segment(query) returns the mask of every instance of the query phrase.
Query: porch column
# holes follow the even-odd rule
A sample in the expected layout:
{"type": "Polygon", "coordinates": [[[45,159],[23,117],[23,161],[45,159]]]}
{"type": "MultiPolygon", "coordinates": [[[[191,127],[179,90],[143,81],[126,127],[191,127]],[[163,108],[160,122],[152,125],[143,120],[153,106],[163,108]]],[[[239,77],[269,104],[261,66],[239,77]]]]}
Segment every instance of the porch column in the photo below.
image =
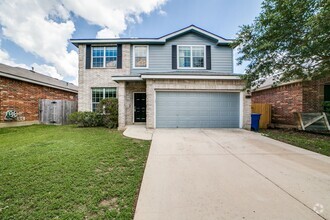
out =
{"type": "Polygon", "coordinates": [[[125,82],[119,82],[118,91],[118,130],[124,130],[126,125],[126,121],[125,104],[125,92],[126,94],[125,82]]]}
{"type": "Polygon", "coordinates": [[[245,90],[243,93],[243,128],[249,130],[251,129],[251,94],[248,94],[245,90]]]}
{"type": "Polygon", "coordinates": [[[146,83],[146,107],[146,127],[150,129],[151,129],[155,128],[154,121],[155,114],[154,110],[155,108],[154,104],[155,100],[155,93],[153,83],[155,82],[151,80],[147,80],[146,83]]]}

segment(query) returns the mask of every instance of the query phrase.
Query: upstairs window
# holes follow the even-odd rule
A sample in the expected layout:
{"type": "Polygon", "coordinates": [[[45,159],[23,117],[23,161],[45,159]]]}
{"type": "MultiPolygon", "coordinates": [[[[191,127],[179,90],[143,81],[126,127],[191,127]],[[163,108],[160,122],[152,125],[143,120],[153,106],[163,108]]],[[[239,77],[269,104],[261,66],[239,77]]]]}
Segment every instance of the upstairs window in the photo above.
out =
{"type": "Polygon", "coordinates": [[[116,98],[116,87],[111,87],[107,88],[92,88],[92,111],[95,112],[97,107],[97,106],[102,99],[111,98],[116,98]]]}
{"type": "Polygon", "coordinates": [[[117,47],[92,47],[92,67],[95,68],[116,68],[117,66],[117,47]]]}
{"type": "Polygon", "coordinates": [[[178,46],[178,57],[179,69],[205,69],[205,46],[185,46],[181,45],[183,46],[178,46]]]}
{"type": "Polygon", "coordinates": [[[148,68],[149,57],[149,50],[148,46],[144,45],[138,45],[133,46],[133,68],[148,68]]]}

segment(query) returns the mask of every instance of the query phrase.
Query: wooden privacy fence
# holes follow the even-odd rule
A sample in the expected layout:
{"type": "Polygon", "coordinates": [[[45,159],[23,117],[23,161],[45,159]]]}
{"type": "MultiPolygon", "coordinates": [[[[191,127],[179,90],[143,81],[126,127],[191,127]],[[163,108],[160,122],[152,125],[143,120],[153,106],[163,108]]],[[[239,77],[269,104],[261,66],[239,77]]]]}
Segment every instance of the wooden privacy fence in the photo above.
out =
{"type": "Polygon", "coordinates": [[[259,123],[259,127],[262,128],[267,128],[271,123],[271,104],[256,103],[251,105],[251,112],[253,113],[257,113],[261,114],[261,117],[259,123]]]}
{"type": "Polygon", "coordinates": [[[58,100],[54,100],[42,99],[40,100],[39,101],[39,119],[40,123],[45,124],[53,124],[60,125],[67,124],[68,122],[68,115],[72,113],[77,111],[77,101],[58,100]]]}
{"type": "Polygon", "coordinates": [[[299,113],[294,113],[297,121],[298,128],[301,130],[326,130],[330,131],[330,127],[328,118],[329,118],[326,113],[322,112],[323,113],[301,113],[297,112],[299,113]]]}

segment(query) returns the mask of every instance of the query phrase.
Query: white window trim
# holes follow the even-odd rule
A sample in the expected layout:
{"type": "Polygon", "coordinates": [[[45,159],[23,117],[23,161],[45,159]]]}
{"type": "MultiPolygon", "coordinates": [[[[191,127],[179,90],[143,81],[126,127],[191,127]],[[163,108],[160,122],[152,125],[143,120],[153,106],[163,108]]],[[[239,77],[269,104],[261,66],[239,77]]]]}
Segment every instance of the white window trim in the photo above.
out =
{"type": "Polygon", "coordinates": [[[103,59],[103,67],[94,67],[93,64],[93,48],[102,48],[102,46],[92,46],[91,51],[91,68],[99,69],[100,68],[105,68],[116,69],[118,64],[118,47],[116,46],[103,46],[103,52],[104,50],[103,59]],[[117,49],[116,64],[116,66],[114,67],[106,67],[106,48],[108,47],[116,47],[117,49]]]}
{"type": "Polygon", "coordinates": [[[187,70],[196,69],[206,69],[206,45],[178,45],[177,48],[177,68],[180,69],[189,69],[187,70]],[[193,62],[192,47],[203,47],[204,49],[204,67],[193,67],[193,62]],[[180,62],[179,49],[181,47],[190,47],[191,55],[190,60],[191,58],[190,62],[191,66],[189,67],[180,67],[180,65],[179,60],[180,62]]]}
{"type": "Polygon", "coordinates": [[[116,90],[116,97],[115,97],[116,99],[118,94],[117,87],[93,87],[90,89],[91,93],[91,100],[90,98],[91,102],[91,110],[93,113],[93,104],[96,102],[93,102],[93,89],[99,89],[99,88],[103,89],[103,99],[105,99],[105,90],[108,88],[115,88],[116,90]]]}
{"type": "Polygon", "coordinates": [[[148,69],[149,67],[149,45],[133,45],[133,52],[132,56],[133,62],[133,69],[148,69]],[[146,67],[136,67],[135,64],[135,47],[139,47],[140,46],[146,46],[147,48],[147,52],[146,63],[146,67]]]}

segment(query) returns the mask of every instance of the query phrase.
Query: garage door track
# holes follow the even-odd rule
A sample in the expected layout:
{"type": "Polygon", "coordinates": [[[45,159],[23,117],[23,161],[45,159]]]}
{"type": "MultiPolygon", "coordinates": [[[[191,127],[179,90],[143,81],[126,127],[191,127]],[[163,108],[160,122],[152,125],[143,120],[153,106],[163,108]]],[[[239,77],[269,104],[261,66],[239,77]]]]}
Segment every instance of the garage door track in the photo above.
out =
{"type": "Polygon", "coordinates": [[[139,196],[135,216],[135,220],[162,219],[252,219],[330,219],[330,158],[277,141],[271,139],[255,133],[239,129],[157,129],[153,135],[153,139],[139,196]]]}

